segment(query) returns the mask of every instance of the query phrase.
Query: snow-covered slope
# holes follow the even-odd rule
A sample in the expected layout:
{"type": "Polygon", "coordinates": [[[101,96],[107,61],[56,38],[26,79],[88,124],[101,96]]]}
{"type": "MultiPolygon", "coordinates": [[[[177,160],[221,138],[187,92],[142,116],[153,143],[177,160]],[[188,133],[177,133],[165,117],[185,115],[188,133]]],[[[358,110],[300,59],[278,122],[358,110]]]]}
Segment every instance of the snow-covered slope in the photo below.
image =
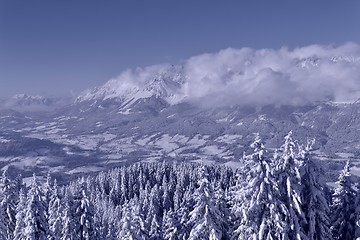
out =
{"type": "Polygon", "coordinates": [[[246,106],[236,106],[205,109],[187,102],[171,105],[165,103],[159,107],[156,98],[148,98],[147,101],[139,100],[133,110],[126,113],[118,112],[118,105],[111,105],[101,108],[91,105],[86,106],[87,111],[80,111],[86,105],[72,105],[61,109],[50,117],[33,114],[25,115],[12,111],[2,112],[0,130],[0,167],[11,167],[29,175],[34,171],[45,173],[49,171],[60,176],[68,176],[76,169],[94,169],[101,170],[138,161],[199,161],[236,164],[253,139],[255,133],[259,133],[270,148],[278,146],[289,131],[293,130],[295,138],[305,143],[308,138],[317,138],[316,148],[318,156],[328,162],[333,169],[341,168],[341,160],[345,156],[350,157],[352,162],[360,164],[356,161],[360,156],[360,121],[360,105],[356,103],[352,104],[342,104],[324,103],[299,107],[291,106],[265,106],[261,108],[246,106]]]}

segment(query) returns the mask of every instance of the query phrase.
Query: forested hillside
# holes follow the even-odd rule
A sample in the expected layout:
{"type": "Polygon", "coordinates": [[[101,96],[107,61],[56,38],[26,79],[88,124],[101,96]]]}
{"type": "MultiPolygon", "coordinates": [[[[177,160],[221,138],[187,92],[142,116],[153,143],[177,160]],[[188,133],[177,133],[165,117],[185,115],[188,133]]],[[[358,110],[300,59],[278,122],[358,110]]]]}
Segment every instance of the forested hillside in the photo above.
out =
{"type": "Polygon", "coordinates": [[[253,153],[246,155],[241,159],[242,167],[235,170],[224,166],[216,165],[209,166],[192,163],[139,163],[103,172],[93,176],[85,176],[63,186],[58,186],[55,179],[48,178],[45,183],[40,183],[35,175],[28,186],[24,185],[21,178],[11,179],[7,171],[2,173],[0,188],[0,239],[167,239],[355,239],[360,236],[360,197],[359,186],[352,180],[348,161],[339,177],[336,189],[329,189],[322,179],[322,172],[311,154],[311,142],[304,147],[293,140],[290,134],[285,137],[284,144],[275,150],[266,150],[258,136],[252,145],[253,153]]]}

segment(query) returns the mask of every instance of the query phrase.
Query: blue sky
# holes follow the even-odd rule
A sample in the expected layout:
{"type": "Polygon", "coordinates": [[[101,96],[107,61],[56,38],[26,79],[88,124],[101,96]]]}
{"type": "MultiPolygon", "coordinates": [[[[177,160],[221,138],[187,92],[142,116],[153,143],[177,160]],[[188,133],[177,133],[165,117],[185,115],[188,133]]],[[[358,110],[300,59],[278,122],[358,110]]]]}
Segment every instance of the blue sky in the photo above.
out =
{"type": "Polygon", "coordinates": [[[136,0],[128,1],[56,0],[0,0],[0,97],[7,97],[17,93],[43,94],[48,96],[76,94],[85,89],[102,84],[126,69],[168,62],[177,63],[192,56],[208,52],[215,52],[228,47],[236,48],[249,47],[256,49],[305,46],[311,44],[342,44],[349,41],[360,43],[360,32],[358,26],[360,22],[360,1],[333,1],[329,0],[307,1],[226,1],[198,0],[194,1],[136,0]]]}

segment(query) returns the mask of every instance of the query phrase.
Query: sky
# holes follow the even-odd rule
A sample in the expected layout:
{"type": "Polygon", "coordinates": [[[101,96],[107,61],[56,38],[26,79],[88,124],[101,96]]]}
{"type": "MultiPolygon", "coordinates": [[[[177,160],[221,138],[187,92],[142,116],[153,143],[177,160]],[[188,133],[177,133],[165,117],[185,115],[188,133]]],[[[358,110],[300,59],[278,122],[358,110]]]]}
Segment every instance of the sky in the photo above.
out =
{"type": "Polygon", "coordinates": [[[240,49],[247,47],[254,49],[261,49],[265,48],[278,50],[285,46],[291,49],[307,46],[312,44],[338,46],[351,42],[360,44],[360,31],[358,25],[360,21],[360,1],[311,0],[297,1],[274,0],[268,1],[215,1],[211,0],[181,1],[155,0],[151,1],[129,0],[120,1],[110,0],[105,1],[81,0],[74,1],[68,0],[57,1],[53,0],[0,0],[0,97],[9,97],[17,93],[37,94],[46,96],[77,95],[83,90],[104,84],[108,80],[117,76],[127,69],[165,63],[175,64],[188,61],[194,56],[200,56],[205,53],[215,53],[227,48],[240,49]]]}

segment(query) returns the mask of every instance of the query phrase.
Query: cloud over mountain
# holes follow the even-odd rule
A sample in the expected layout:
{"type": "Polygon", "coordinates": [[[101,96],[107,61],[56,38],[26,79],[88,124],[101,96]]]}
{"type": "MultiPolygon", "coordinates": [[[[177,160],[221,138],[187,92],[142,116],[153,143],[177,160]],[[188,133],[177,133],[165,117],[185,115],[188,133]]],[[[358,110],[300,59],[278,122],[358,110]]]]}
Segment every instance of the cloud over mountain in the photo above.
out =
{"type": "MultiPolygon", "coordinates": [[[[172,91],[173,100],[180,101],[187,100],[207,106],[221,105],[248,104],[262,105],[271,104],[282,105],[286,104],[299,105],[322,100],[345,101],[354,101],[360,97],[360,45],[353,43],[347,43],[340,46],[329,46],[313,45],[291,49],[285,47],[278,49],[254,49],[246,48],[238,49],[228,48],[215,53],[209,53],[191,57],[175,67],[165,64],[125,71],[116,78],[111,80],[92,94],[102,93],[102,97],[118,96],[133,89],[148,89],[148,85],[152,78],[175,78],[175,83],[180,83],[178,88],[171,87],[167,92],[167,98],[172,91]]],[[[164,89],[168,83],[173,81],[164,81],[164,89]]]]}
{"type": "Polygon", "coordinates": [[[339,101],[351,101],[360,97],[360,45],[349,43],[338,47],[314,45],[290,50],[284,47],[278,50],[270,49],[255,50],[246,48],[240,49],[226,49],[217,53],[200,55],[188,59],[185,64],[185,71],[188,78],[188,83],[185,87],[185,93],[194,101],[202,99],[209,104],[223,104],[246,103],[263,105],[268,103],[279,104],[299,104],[328,99],[339,101]]]}

